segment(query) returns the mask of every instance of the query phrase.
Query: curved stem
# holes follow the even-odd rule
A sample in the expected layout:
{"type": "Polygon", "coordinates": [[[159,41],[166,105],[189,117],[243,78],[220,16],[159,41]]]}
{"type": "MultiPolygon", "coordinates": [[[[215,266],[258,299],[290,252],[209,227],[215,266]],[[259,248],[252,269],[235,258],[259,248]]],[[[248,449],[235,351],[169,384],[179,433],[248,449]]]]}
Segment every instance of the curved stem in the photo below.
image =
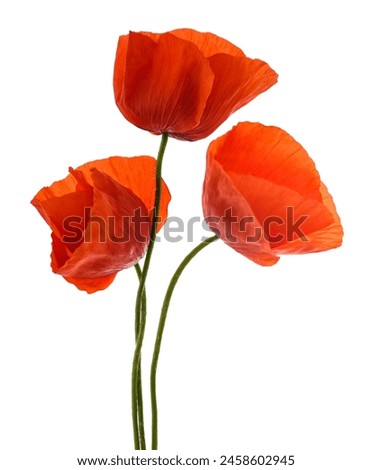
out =
{"type": "MultiPolygon", "coordinates": [[[[139,446],[141,450],[146,448],[145,434],[144,425],[143,404],[142,383],[142,378],[141,359],[140,357],[138,367],[137,390],[137,410],[138,430],[139,446]]],[[[137,343],[142,314],[146,316],[147,306],[146,291],[144,290],[143,294],[142,303],[142,307],[138,316],[136,311],[135,322],[135,338],[137,343]]],[[[139,282],[141,281],[142,271],[138,263],[134,266],[136,271],[139,282]]]]}
{"type": "Polygon", "coordinates": [[[137,293],[136,304],[136,318],[141,318],[133,360],[132,371],[132,419],[135,450],[141,450],[140,446],[137,408],[138,404],[138,387],[139,365],[141,357],[141,353],[146,323],[146,312],[141,311],[143,300],[143,295],[152,254],[156,237],[158,217],[161,197],[161,179],[162,163],[164,154],[168,139],[168,133],[163,133],[159,149],[156,170],[156,180],[155,197],[153,217],[150,235],[150,240],[143,267],[142,274],[137,293]]]}
{"type": "Polygon", "coordinates": [[[151,367],[151,395],[152,417],[152,450],[158,450],[158,418],[157,405],[156,382],[156,378],[157,368],[161,345],[166,320],[170,302],[173,292],[181,274],[192,259],[202,250],[211,243],[217,240],[218,236],[212,236],[202,242],[187,255],[176,270],[171,280],[164,298],[157,333],[151,367]]]}

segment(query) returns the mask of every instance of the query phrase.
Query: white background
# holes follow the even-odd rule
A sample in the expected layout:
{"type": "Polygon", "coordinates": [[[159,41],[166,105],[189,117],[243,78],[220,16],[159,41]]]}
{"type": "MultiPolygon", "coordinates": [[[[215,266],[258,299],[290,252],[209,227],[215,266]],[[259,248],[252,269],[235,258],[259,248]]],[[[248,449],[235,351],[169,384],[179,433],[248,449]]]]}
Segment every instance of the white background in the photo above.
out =
{"type": "MultiPolygon", "coordinates": [[[[112,88],[112,70],[118,36],[132,30],[162,32],[182,26],[213,32],[237,44],[247,55],[265,60],[279,73],[279,83],[234,115],[209,138],[194,144],[170,140],[163,171],[173,196],[169,214],[186,218],[202,215],[200,201],[206,149],[210,141],[243,119],[281,126],[303,144],[315,162],[336,203],[345,229],[344,245],[339,249],[323,254],[283,257],[275,267],[265,268],[255,265],[220,242],[208,247],[187,269],[177,288],[170,309],[159,366],[160,454],[217,458],[223,454],[295,454],[297,470],[368,469],[371,465],[371,361],[372,357],[370,281],[371,259],[371,33],[367,1],[186,1],[24,1],[2,2],[0,9],[1,87],[1,310],[0,467],[4,469],[64,470],[77,468],[76,457],[132,456],[130,385],[136,279],[134,269],[120,273],[112,286],[100,293],[88,296],[50,271],[50,230],[29,202],[40,188],[66,176],[68,167],[113,155],[156,155],[159,139],[128,124],[115,106],[112,88]]],[[[145,386],[161,301],[169,278],[183,257],[196,243],[162,243],[157,245],[148,284],[149,318],[144,350],[145,386]]],[[[147,426],[151,412],[146,404],[147,426]]]]}

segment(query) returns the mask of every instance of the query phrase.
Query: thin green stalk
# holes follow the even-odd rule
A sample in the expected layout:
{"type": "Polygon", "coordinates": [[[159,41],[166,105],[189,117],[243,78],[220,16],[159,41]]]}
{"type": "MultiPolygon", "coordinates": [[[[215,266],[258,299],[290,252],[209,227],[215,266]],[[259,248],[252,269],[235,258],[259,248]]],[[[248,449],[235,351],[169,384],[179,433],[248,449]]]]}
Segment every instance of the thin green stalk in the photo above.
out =
{"type": "Polygon", "coordinates": [[[162,339],[168,311],[172,295],[179,278],[186,267],[193,258],[202,250],[207,246],[219,238],[216,236],[212,236],[202,242],[196,247],[186,256],[177,269],[172,277],[166,293],[164,299],[161,312],[154,349],[151,367],[151,395],[152,417],[152,450],[158,450],[158,414],[157,405],[156,382],[156,374],[162,339]]]}
{"type": "Polygon", "coordinates": [[[150,235],[150,240],[143,267],[142,274],[137,293],[136,304],[136,317],[141,319],[139,326],[137,341],[133,359],[132,372],[132,419],[134,438],[134,442],[135,450],[141,450],[139,437],[138,414],[138,386],[139,366],[141,357],[141,353],[146,323],[146,311],[141,311],[144,291],[152,254],[156,237],[158,219],[161,196],[161,175],[163,158],[168,139],[168,134],[163,132],[157,160],[156,173],[156,183],[154,209],[152,225],[150,235]]]}
{"type": "MultiPolygon", "coordinates": [[[[144,426],[143,403],[142,383],[142,379],[141,358],[140,358],[138,366],[137,391],[137,413],[138,427],[139,435],[138,433],[139,443],[140,449],[146,449],[145,433],[144,426]]],[[[138,316],[136,311],[135,319],[135,338],[137,342],[141,320],[141,316],[146,315],[147,307],[146,291],[144,290],[143,294],[142,303],[142,307],[140,311],[138,316]]],[[[141,281],[142,271],[138,262],[135,267],[139,282],[141,281]]]]}

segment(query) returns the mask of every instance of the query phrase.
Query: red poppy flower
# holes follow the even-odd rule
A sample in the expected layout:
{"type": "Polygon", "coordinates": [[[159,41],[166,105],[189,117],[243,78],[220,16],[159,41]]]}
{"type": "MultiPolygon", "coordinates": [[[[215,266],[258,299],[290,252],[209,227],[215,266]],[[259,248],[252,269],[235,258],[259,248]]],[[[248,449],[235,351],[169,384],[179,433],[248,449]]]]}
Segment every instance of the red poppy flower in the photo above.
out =
{"type": "Polygon", "coordinates": [[[325,251],[340,246],[342,242],[343,230],[332,199],[321,180],[313,162],[304,149],[286,132],[276,127],[268,127],[258,123],[246,123],[237,124],[230,132],[210,143],[207,155],[207,166],[204,184],[203,197],[204,215],[211,229],[226,243],[237,251],[260,265],[273,265],[279,260],[279,255],[325,251]]]}
{"type": "MultiPolygon", "coordinates": [[[[112,157],[87,163],[74,170],[70,168],[70,173],[66,178],[40,190],[31,202],[52,229],[52,244],[51,265],[53,272],[60,274],[68,281],[80,289],[92,293],[106,288],[114,279],[118,271],[133,266],[142,257],[148,246],[155,191],[155,176],[156,160],[151,157],[144,156],[131,158],[121,157],[112,157]]],[[[160,229],[166,219],[170,193],[163,181],[162,198],[158,228],[160,229]]]]}
{"type": "Polygon", "coordinates": [[[124,117],[138,127],[150,131],[155,134],[166,132],[171,136],[179,139],[193,141],[207,137],[235,111],[243,106],[276,83],[277,75],[264,61],[248,58],[240,49],[224,39],[210,33],[203,33],[188,29],[178,29],[167,33],[159,34],[144,32],[138,33],[132,32],[119,38],[114,70],[114,89],[116,102],[124,117]]]}

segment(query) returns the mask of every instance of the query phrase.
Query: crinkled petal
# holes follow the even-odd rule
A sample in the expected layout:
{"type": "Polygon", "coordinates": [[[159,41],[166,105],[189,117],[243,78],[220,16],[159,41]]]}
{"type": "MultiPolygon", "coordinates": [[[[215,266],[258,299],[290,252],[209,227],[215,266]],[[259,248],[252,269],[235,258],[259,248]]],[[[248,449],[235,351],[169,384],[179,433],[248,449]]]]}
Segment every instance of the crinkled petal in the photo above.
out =
{"type": "Polygon", "coordinates": [[[260,94],[267,90],[277,82],[277,74],[270,68],[268,64],[260,60],[243,57],[236,57],[225,54],[217,54],[209,58],[215,78],[212,91],[209,97],[202,117],[199,125],[192,129],[183,136],[179,136],[189,140],[196,140],[204,138],[211,134],[215,130],[234,112],[248,103],[260,94]]]}
{"type": "Polygon", "coordinates": [[[297,192],[306,198],[312,198],[321,202],[322,198],[320,190],[320,177],[314,163],[304,148],[292,137],[286,132],[278,127],[268,126],[258,123],[243,122],[239,124],[226,134],[212,143],[209,150],[222,165],[226,171],[238,174],[255,176],[270,181],[275,184],[289,188],[297,192]]]}
{"type": "Polygon", "coordinates": [[[84,234],[84,241],[74,252],[73,254],[59,270],[59,274],[71,278],[91,278],[108,276],[136,264],[143,255],[147,247],[149,239],[150,221],[149,214],[144,204],[132,191],[118,183],[108,175],[93,168],[92,176],[94,191],[94,200],[89,222],[84,234]],[[140,222],[135,221],[141,216],[140,222]]]}
{"type": "Polygon", "coordinates": [[[305,252],[313,251],[310,245],[309,234],[314,234],[331,226],[334,222],[332,215],[322,202],[308,198],[285,186],[281,186],[265,179],[248,175],[237,175],[229,173],[231,180],[242,195],[249,203],[257,219],[263,228],[264,236],[276,253],[287,253],[298,250],[305,252]]]}
{"type": "Polygon", "coordinates": [[[71,257],[74,250],[69,249],[69,244],[64,243],[53,231],[51,235],[52,239],[51,265],[53,273],[59,273],[59,271],[65,264],[69,259],[71,257]]]}
{"type": "MultiPolygon", "coordinates": [[[[76,168],[84,175],[87,182],[93,186],[93,179],[91,169],[96,169],[112,178],[123,186],[131,190],[143,203],[149,212],[153,209],[155,196],[155,187],[156,159],[148,156],[141,156],[137,157],[110,157],[105,159],[89,162],[76,168]]],[[[157,227],[159,231],[165,222],[167,215],[167,209],[171,196],[168,188],[164,181],[162,181],[162,193],[160,209],[159,213],[161,220],[157,227]]]]}
{"type": "Polygon", "coordinates": [[[199,32],[195,30],[186,28],[184,29],[177,29],[169,32],[173,35],[184,40],[189,41],[196,45],[206,58],[216,54],[222,53],[237,57],[246,57],[242,50],[227,40],[209,32],[199,32]]]}
{"type": "Polygon", "coordinates": [[[116,101],[120,110],[127,119],[137,126],[155,133],[167,132],[172,133],[182,133],[198,125],[213,85],[214,77],[207,59],[195,45],[168,33],[160,36],[157,42],[144,34],[132,32],[126,37],[119,38],[117,57],[115,61],[114,78],[114,88],[116,101]]]}
{"type": "Polygon", "coordinates": [[[85,209],[91,206],[93,202],[93,191],[91,187],[87,186],[83,190],[79,190],[77,181],[74,175],[71,174],[63,180],[53,183],[50,187],[46,187],[38,192],[31,202],[51,228],[55,235],[61,238],[65,235],[70,235],[70,230],[77,226],[83,230],[85,226],[81,225],[84,220],[84,215],[85,209]]]}
{"type": "MultiPolygon", "coordinates": [[[[86,291],[88,293],[93,293],[97,291],[106,289],[113,281],[115,279],[116,273],[102,277],[88,278],[80,278],[64,277],[65,280],[75,285],[78,289],[86,291]]],[[[61,240],[52,233],[52,244],[51,265],[53,272],[58,274],[61,268],[68,260],[72,254],[61,240]]]]}
{"type": "Polygon", "coordinates": [[[204,216],[210,228],[229,246],[253,261],[261,265],[266,266],[275,264],[279,259],[277,255],[273,253],[269,242],[265,239],[261,225],[254,213],[248,202],[236,188],[231,180],[220,164],[210,159],[207,165],[206,177],[204,182],[203,195],[203,206],[204,216]]]}
{"type": "Polygon", "coordinates": [[[343,238],[343,229],[332,198],[325,185],[321,183],[321,192],[323,200],[322,206],[317,202],[312,205],[310,200],[308,202],[309,208],[303,207],[302,211],[308,214],[308,219],[301,227],[306,234],[306,241],[296,237],[274,248],[274,252],[278,254],[296,254],[327,251],[341,246],[343,238]]]}

